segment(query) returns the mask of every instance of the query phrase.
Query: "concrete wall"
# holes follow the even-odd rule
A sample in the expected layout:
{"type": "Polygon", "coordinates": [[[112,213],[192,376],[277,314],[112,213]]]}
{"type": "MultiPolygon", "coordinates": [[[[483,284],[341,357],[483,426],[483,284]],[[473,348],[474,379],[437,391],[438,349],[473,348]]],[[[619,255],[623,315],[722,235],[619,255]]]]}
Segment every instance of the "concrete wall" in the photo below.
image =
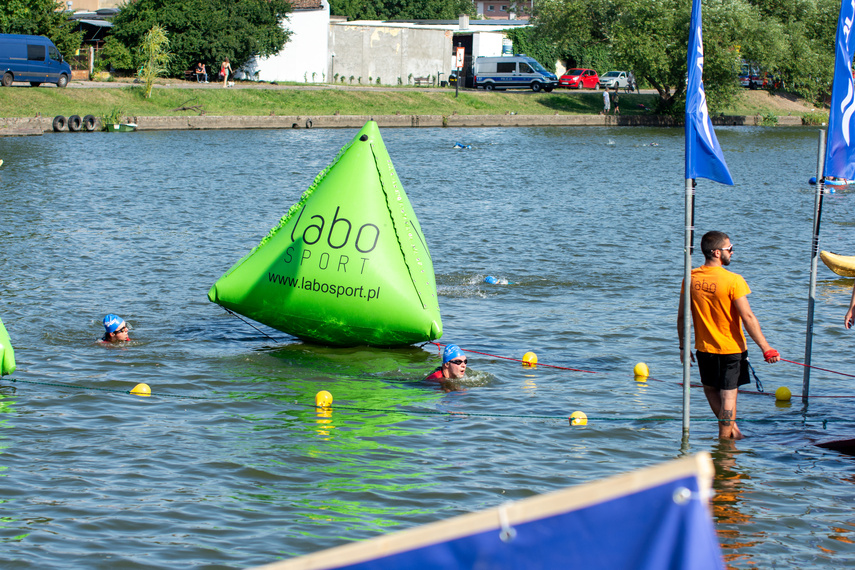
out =
{"type": "Polygon", "coordinates": [[[256,79],[262,81],[286,81],[314,83],[324,83],[328,75],[329,50],[328,46],[329,22],[329,4],[324,0],[322,10],[294,10],[282,25],[292,32],[289,40],[278,54],[265,58],[255,58],[242,68],[244,75],[236,74],[237,78],[256,79]]]}
{"type": "MultiPolygon", "coordinates": [[[[204,116],[145,117],[128,117],[138,125],[138,130],[276,129],[339,128],[360,128],[369,120],[375,120],[380,127],[469,127],[592,126],[632,126],[681,127],[682,120],[669,116],[575,115],[399,115],[269,116],[204,116]]],[[[0,118],[0,137],[13,136],[38,136],[52,130],[52,117],[47,117],[33,118],[0,118]]],[[[739,125],[758,126],[763,124],[764,116],[712,116],[713,123],[717,125],[739,125]]],[[[780,116],[777,124],[792,126],[802,125],[802,118],[798,116],[780,116]]],[[[122,137],[135,135],[122,133],[110,136],[122,137]]],[[[74,136],[86,136],[82,131],[74,136]]],[[[99,119],[97,129],[101,128],[99,119]]]]}
{"type": "Polygon", "coordinates": [[[370,77],[375,85],[379,76],[382,85],[397,85],[399,77],[404,85],[411,83],[409,77],[425,77],[442,75],[440,79],[446,79],[451,70],[452,34],[451,30],[431,29],[417,29],[393,26],[374,26],[341,23],[330,25],[331,68],[330,72],[334,81],[335,74],[345,77],[345,84],[350,84],[349,77],[354,76],[353,84],[357,85],[357,78],[362,77],[362,85],[368,84],[370,77]]]}

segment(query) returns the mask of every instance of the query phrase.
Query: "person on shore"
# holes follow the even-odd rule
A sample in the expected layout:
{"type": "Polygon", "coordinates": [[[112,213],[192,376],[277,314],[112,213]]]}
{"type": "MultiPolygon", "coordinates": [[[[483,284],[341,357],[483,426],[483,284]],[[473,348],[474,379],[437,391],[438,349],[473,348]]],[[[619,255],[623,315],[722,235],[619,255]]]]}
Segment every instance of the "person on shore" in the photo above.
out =
{"type": "Polygon", "coordinates": [[[208,78],[206,70],[206,66],[202,62],[198,62],[195,71],[197,82],[202,83],[208,83],[208,78]]]}
{"type": "Polygon", "coordinates": [[[223,80],[223,88],[228,87],[228,78],[232,71],[228,57],[226,57],[223,62],[221,66],[220,74],[223,80]]]}
{"type": "Polygon", "coordinates": [[[604,109],[602,113],[600,113],[606,115],[609,113],[610,107],[610,97],[608,89],[606,88],[603,92],[604,109]]]}
{"type": "Polygon", "coordinates": [[[460,347],[453,344],[448,344],[444,349],[442,355],[442,365],[438,367],[430,374],[424,380],[441,381],[463,378],[465,374],[468,360],[460,347]]]}
{"type": "Polygon", "coordinates": [[[615,91],[615,92],[613,96],[613,100],[614,106],[613,113],[614,115],[618,115],[620,114],[619,103],[619,96],[617,91],[617,87],[616,86],[615,91]]]}
{"type": "Polygon", "coordinates": [[[130,341],[128,330],[128,327],[124,320],[114,314],[109,314],[104,317],[103,322],[105,329],[105,334],[99,341],[103,343],[117,343],[130,341]]]}
{"type": "MultiPolygon", "coordinates": [[[[739,386],[750,382],[747,346],[743,327],[762,351],[764,359],[771,364],[781,359],[779,353],[768,344],[746,297],[751,291],[743,277],[724,268],[730,264],[734,247],[726,233],[711,230],[702,237],[701,248],[705,258],[704,265],[692,270],[690,288],[691,310],[694,327],[697,362],[705,395],[713,412],[719,420],[719,438],[740,439],[744,437],[736,424],[736,405],[739,386]]],[[[683,314],[684,306],[681,287],[677,324],[681,360],[693,356],[684,352],[683,340],[684,322],[683,314]]]]}

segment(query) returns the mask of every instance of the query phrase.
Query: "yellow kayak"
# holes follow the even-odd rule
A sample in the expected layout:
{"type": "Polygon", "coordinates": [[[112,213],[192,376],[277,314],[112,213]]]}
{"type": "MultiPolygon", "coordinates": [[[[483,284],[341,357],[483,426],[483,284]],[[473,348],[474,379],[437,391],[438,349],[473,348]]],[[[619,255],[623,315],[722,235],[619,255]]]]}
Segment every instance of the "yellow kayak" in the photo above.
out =
{"type": "Polygon", "coordinates": [[[855,277],[855,256],[844,256],[825,251],[821,251],[820,256],[825,265],[836,274],[846,277],[855,277]]]}

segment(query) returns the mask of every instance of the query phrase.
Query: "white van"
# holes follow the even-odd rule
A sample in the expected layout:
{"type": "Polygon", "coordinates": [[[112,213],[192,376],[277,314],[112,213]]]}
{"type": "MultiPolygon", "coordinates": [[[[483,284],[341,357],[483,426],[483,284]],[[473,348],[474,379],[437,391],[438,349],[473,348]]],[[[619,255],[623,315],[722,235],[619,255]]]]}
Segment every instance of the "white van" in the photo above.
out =
{"type": "Polygon", "coordinates": [[[548,71],[534,59],[522,54],[512,56],[494,57],[476,57],[474,68],[474,83],[477,88],[483,88],[487,90],[515,88],[531,89],[535,92],[543,91],[550,92],[557,85],[558,79],[556,75],[548,71]]]}

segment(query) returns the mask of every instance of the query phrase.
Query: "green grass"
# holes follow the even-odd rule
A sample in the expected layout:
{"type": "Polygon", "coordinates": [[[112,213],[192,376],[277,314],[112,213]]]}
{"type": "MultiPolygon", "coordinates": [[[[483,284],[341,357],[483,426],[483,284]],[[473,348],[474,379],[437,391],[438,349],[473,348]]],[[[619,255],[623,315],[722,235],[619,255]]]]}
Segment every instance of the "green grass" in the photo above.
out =
{"type": "MultiPolygon", "coordinates": [[[[0,112],[2,117],[22,117],[90,114],[101,117],[118,108],[125,116],[182,116],[204,114],[218,116],[315,115],[453,115],[493,115],[598,114],[602,109],[602,91],[555,90],[551,93],[516,90],[502,91],[461,90],[457,98],[453,89],[375,88],[368,87],[352,88],[345,86],[304,88],[250,83],[248,88],[224,89],[213,83],[207,88],[191,88],[192,83],[176,80],[161,80],[167,87],[155,89],[150,99],[144,100],[142,86],[79,88],[31,87],[16,85],[11,88],[0,88],[0,112]],[[200,105],[198,109],[178,110],[178,108],[200,105]]],[[[809,106],[802,112],[775,108],[781,98],[757,97],[744,94],[723,112],[729,115],[810,115],[809,106]]],[[[658,96],[651,94],[626,94],[620,93],[621,115],[644,115],[655,107],[658,96]]]]}
{"type": "MultiPolygon", "coordinates": [[[[272,88],[226,89],[215,87],[206,89],[174,88],[155,89],[151,99],[143,99],[142,87],[80,88],[59,89],[48,87],[33,88],[17,85],[10,88],[0,88],[0,109],[3,117],[24,117],[66,115],[88,115],[103,116],[116,108],[129,116],[183,116],[200,114],[199,110],[176,110],[183,106],[200,106],[206,115],[253,116],[271,115],[364,115],[368,114],[467,115],[502,115],[512,113],[524,115],[561,114],[598,114],[602,109],[602,93],[556,90],[551,93],[535,93],[528,91],[497,91],[491,92],[462,90],[457,98],[451,89],[416,90],[412,89],[304,89],[272,88]]],[[[621,113],[625,115],[646,114],[655,103],[655,95],[620,94],[621,113]]]]}

